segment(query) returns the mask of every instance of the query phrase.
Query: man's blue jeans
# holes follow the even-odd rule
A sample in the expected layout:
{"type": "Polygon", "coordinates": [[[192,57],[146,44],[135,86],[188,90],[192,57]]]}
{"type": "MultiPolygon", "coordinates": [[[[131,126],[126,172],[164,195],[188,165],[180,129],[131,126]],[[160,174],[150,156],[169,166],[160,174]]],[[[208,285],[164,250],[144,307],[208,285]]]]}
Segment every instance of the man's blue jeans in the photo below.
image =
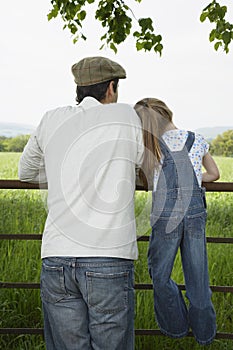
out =
{"type": "Polygon", "coordinates": [[[44,333],[47,350],[134,350],[134,290],[133,286],[134,276],[134,265],[132,260],[113,258],[96,257],[92,258],[53,257],[43,259],[41,277],[41,294],[44,316],[44,333]]]}

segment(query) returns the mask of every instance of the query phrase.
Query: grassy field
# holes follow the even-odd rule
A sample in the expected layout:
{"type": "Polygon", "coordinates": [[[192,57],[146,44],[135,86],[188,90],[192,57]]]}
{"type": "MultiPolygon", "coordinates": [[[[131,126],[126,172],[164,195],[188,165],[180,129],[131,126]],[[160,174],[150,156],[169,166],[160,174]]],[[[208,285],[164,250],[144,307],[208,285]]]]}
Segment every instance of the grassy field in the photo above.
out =
{"type": "MultiPolygon", "coordinates": [[[[0,233],[42,233],[46,214],[43,195],[37,190],[0,190],[0,212],[1,222],[0,233]]],[[[39,282],[40,270],[40,241],[0,241],[1,281],[12,282],[39,282]]],[[[39,290],[9,289],[0,289],[0,327],[42,327],[41,304],[39,290]]],[[[233,205],[233,193],[207,193],[208,213],[207,236],[232,237],[233,219],[232,211],[233,205]]],[[[233,249],[232,245],[209,243],[208,250],[210,281],[211,285],[233,285],[233,261],[232,257],[233,249]]],[[[203,348],[196,343],[194,339],[189,337],[182,339],[174,340],[164,336],[155,337],[150,336],[136,337],[136,350],[197,350],[203,348]]],[[[135,328],[158,329],[154,316],[153,307],[152,291],[136,291],[136,313],[135,328]]],[[[213,293],[213,300],[217,313],[218,332],[233,332],[233,295],[229,293],[213,293]]],[[[10,335],[0,335],[0,348],[6,350],[45,350],[43,340],[40,336],[10,335]]],[[[150,202],[151,204],[150,193],[136,192],[136,209],[138,235],[148,235],[150,231],[149,220],[150,202]]],[[[20,154],[0,153],[0,179],[17,179],[17,164],[20,154]]],[[[144,242],[139,242],[139,259],[136,263],[136,270],[135,275],[136,283],[151,283],[147,270],[147,262],[146,257],[148,244],[144,242]]],[[[216,161],[221,171],[221,181],[233,182],[233,159],[217,157],[216,161]]],[[[207,349],[214,350],[233,350],[233,341],[217,339],[207,349]]],[[[173,272],[173,278],[179,283],[184,283],[182,271],[180,264],[180,257],[177,256],[173,272]]]]}

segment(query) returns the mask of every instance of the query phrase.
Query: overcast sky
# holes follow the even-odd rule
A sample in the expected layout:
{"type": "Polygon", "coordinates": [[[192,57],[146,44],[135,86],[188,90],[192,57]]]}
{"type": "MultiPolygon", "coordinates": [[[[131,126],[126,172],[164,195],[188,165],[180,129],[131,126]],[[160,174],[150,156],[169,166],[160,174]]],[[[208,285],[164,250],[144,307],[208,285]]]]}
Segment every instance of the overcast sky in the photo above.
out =
{"type": "MultiPolygon", "coordinates": [[[[208,42],[208,36],[212,26],[207,22],[202,24],[199,19],[201,11],[211,0],[194,0],[142,0],[141,5],[128,0],[125,1],[132,7],[137,18],[149,16],[153,18],[156,31],[163,36],[164,51],[162,57],[154,53],[137,52],[131,39],[120,46],[116,55],[111,49],[98,50],[102,43],[99,38],[103,33],[100,23],[90,18],[91,9],[83,30],[89,39],[85,42],[81,41],[73,45],[70,33],[62,30],[63,22],[59,19],[48,21],[47,14],[51,6],[49,0],[12,0],[1,2],[0,23],[0,43],[1,47],[0,64],[0,89],[1,93],[0,112],[0,121],[22,123],[37,126],[45,111],[61,106],[75,104],[75,86],[71,72],[71,65],[86,56],[106,56],[122,64],[127,72],[127,79],[120,82],[119,93],[119,101],[133,104],[138,100],[144,97],[156,97],[164,100],[173,111],[175,124],[181,128],[195,129],[200,127],[221,126],[233,126],[233,44],[230,48],[230,53],[226,55],[222,50],[214,51],[213,44],[208,42]]],[[[221,3],[228,6],[227,20],[233,23],[233,5],[232,0],[221,0],[221,3]]]]}

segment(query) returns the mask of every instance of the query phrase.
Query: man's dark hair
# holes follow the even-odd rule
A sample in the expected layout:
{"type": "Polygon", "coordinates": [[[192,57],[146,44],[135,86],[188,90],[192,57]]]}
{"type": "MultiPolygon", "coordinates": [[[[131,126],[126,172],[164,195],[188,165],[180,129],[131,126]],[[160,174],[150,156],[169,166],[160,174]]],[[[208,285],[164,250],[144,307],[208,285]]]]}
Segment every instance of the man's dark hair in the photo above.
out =
{"type": "Polygon", "coordinates": [[[105,98],[107,89],[111,81],[115,82],[114,83],[113,86],[114,92],[116,92],[118,84],[119,79],[117,78],[104,82],[88,86],[77,86],[76,91],[76,100],[79,104],[85,97],[89,96],[94,98],[98,100],[99,101],[103,100],[105,98]]]}

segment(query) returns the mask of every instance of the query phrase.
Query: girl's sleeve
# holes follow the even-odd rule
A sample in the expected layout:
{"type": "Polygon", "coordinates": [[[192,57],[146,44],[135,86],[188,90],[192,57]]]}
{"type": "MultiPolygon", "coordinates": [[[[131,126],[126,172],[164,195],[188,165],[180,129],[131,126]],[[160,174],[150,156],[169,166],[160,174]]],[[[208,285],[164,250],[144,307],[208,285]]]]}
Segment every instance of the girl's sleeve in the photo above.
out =
{"type": "Polygon", "coordinates": [[[209,151],[209,146],[210,148],[209,144],[203,136],[199,134],[196,134],[197,140],[198,138],[198,143],[202,146],[203,154],[204,157],[209,151]]]}
{"type": "Polygon", "coordinates": [[[203,143],[204,155],[206,155],[209,151],[209,147],[210,147],[208,142],[204,139],[204,136],[203,138],[203,143]]]}

